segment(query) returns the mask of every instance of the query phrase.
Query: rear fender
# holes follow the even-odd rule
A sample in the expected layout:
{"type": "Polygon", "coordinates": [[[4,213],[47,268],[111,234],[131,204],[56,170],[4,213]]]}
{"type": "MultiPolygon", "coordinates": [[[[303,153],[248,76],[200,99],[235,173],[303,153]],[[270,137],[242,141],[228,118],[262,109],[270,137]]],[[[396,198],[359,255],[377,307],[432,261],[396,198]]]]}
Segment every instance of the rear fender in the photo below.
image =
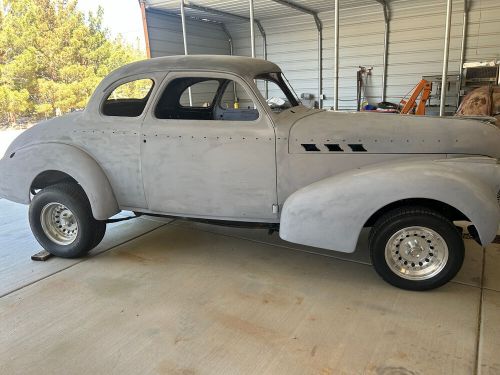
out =
{"type": "Polygon", "coordinates": [[[346,252],[354,252],[361,230],[369,218],[379,210],[392,203],[402,200],[415,198],[430,199],[445,203],[455,208],[465,215],[475,226],[482,244],[486,245],[495,238],[500,219],[500,210],[496,198],[496,194],[500,186],[500,167],[493,158],[465,158],[437,161],[417,161],[394,163],[386,163],[345,173],[319,181],[297,191],[286,200],[283,207],[280,226],[280,236],[285,240],[306,245],[346,252]]]}
{"type": "Polygon", "coordinates": [[[73,146],[55,143],[43,143],[29,146],[19,149],[0,160],[0,196],[18,203],[30,204],[30,187],[37,176],[46,171],[51,170],[62,172],[70,176],[80,184],[88,197],[94,217],[98,220],[105,220],[119,212],[119,207],[107,177],[93,158],[83,151],[73,146]]]}

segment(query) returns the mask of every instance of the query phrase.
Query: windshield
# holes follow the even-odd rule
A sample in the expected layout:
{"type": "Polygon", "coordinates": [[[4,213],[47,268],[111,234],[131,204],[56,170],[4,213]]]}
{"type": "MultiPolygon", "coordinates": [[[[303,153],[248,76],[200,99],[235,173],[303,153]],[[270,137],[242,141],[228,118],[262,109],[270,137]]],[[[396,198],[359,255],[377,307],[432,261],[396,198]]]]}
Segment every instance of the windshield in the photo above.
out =
{"type": "Polygon", "coordinates": [[[287,83],[288,82],[282,73],[267,73],[255,77],[255,82],[263,97],[265,98],[268,105],[274,113],[279,113],[290,108],[298,106],[300,102],[296,95],[287,83]]]}

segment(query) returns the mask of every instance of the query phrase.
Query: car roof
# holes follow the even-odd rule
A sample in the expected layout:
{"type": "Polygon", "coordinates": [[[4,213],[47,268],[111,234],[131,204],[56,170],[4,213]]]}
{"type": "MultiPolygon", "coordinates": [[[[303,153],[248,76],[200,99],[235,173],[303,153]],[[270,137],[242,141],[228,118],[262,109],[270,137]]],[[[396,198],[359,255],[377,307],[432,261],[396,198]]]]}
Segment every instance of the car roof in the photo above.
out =
{"type": "Polygon", "coordinates": [[[187,56],[181,55],[179,56],[172,56],[153,58],[132,63],[124,66],[116,70],[108,76],[106,80],[112,81],[126,76],[160,71],[181,70],[186,70],[201,71],[205,70],[212,71],[231,72],[240,76],[253,78],[257,75],[270,72],[281,72],[281,69],[274,63],[264,60],[240,56],[214,55],[199,55],[187,56]]]}

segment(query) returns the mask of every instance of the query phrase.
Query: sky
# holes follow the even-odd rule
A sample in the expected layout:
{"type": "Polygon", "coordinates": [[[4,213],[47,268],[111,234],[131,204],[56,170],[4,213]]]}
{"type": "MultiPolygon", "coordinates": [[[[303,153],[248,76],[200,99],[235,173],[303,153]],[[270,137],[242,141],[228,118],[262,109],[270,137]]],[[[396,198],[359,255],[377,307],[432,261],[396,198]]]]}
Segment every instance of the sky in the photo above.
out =
{"type": "Polygon", "coordinates": [[[104,18],[103,22],[105,27],[108,28],[113,36],[120,34],[124,37],[127,42],[137,46],[137,39],[139,39],[139,47],[144,50],[145,46],[141,12],[138,0],[78,0],[78,8],[85,13],[89,11],[96,12],[100,4],[104,10],[104,18]]]}

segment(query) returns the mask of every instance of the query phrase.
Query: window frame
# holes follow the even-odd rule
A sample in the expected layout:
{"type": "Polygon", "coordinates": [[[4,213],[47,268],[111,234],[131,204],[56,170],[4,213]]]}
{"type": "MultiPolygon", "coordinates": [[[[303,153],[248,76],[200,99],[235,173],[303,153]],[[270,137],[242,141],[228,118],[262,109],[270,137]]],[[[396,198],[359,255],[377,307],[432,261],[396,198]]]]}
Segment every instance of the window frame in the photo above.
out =
{"type": "MultiPolygon", "coordinates": [[[[151,102],[149,111],[151,118],[157,121],[192,121],[215,122],[225,123],[226,122],[236,122],[244,124],[251,124],[259,122],[266,117],[270,127],[274,127],[274,123],[272,122],[268,112],[263,107],[259,95],[245,79],[231,72],[207,71],[202,71],[198,70],[194,71],[184,70],[172,70],[167,73],[167,75],[163,81],[157,88],[157,93],[153,102],[151,102]],[[156,116],[156,109],[169,84],[176,79],[181,79],[183,78],[204,78],[216,80],[229,80],[238,83],[245,91],[255,104],[255,108],[258,112],[258,117],[253,120],[232,120],[228,121],[216,119],[209,120],[199,119],[164,119],[156,116]]],[[[217,95],[218,103],[212,103],[212,109],[219,105],[221,96],[217,95]]],[[[206,108],[204,107],[183,107],[186,108],[206,108]]]]}
{"type": "Polygon", "coordinates": [[[257,75],[254,78],[254,84],[257,90],[264,101],[265,107],[272,115],[273,116],[279,116],[285,112],[301,106],[302,104],[296,95],[294,91],[287,82],[287,80],[283,72],[270,72],[257,75]],[[274,83],[285,95],[287,99],[292,106],[279,112],[274,112],[268,104],[266,99],[263,94],[260,90],[257,84],[257,80],[269,81],[270,83],[274,83]],[[273,74],[277,74],[281,75],[282,82],[272,77],[273,74]],[[267,75],[270,78],[266,78],[267,75]],[[281,86],[283,85],[285,89],[281,86]]]}
{"type": "Polygon", "coordinates": [[[136,120],[142,117],[144,117],[148,110],[149,106],[156,94],[158,86],[158,81],[153,74],[148,74],[144,73],[140,74],[131,76],[123,77],[117,80],[105,88],[102,93],[101,99],[99,103],[98,109],[98,113],[101,118],[108,119],[117,119],[126,120],[124,119],[136,120]],[[103,108],[106,102],[113,92],[119,87],[128,83],[140,80],[150,80],[152,83],[151,89],[148,93],[149,97],[146,102],[142,111],[138,116],[117,116],[107,115],[103,112],[103,108]]]}

